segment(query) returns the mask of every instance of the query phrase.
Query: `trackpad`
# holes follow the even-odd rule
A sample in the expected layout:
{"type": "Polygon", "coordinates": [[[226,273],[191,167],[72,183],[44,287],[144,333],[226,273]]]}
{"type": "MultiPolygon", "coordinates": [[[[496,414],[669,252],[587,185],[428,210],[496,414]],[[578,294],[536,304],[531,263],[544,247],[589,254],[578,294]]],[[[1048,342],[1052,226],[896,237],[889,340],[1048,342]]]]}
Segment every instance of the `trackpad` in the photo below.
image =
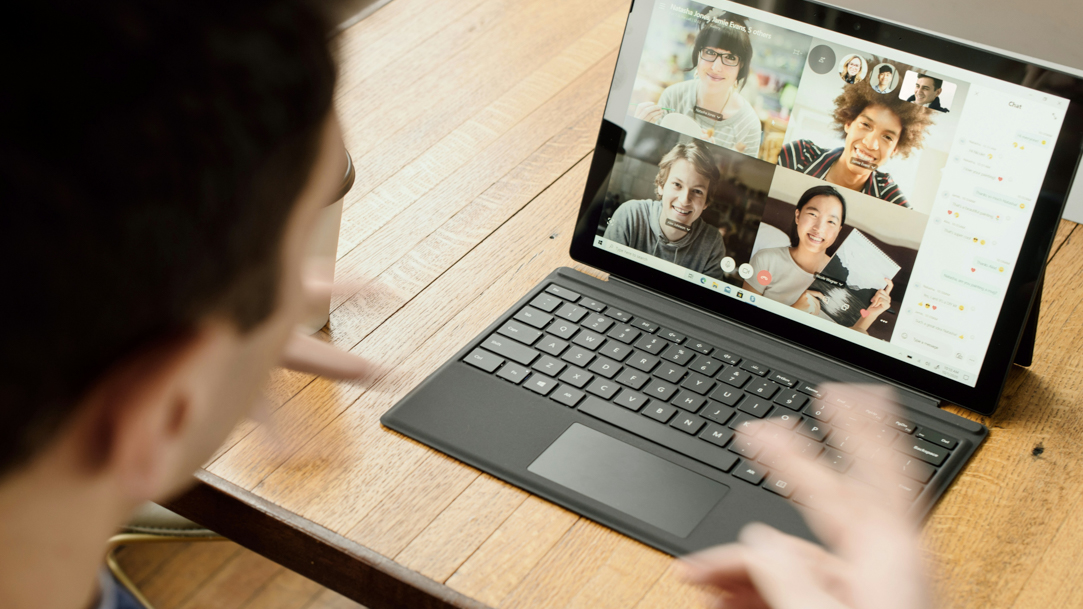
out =
{"type": "Polygon", "coordinates": [[[686,538],[726,493],[728,487],[600,432],[576,423],[551,444],[527,469],[531,472],[679,537],[686,538]]]}

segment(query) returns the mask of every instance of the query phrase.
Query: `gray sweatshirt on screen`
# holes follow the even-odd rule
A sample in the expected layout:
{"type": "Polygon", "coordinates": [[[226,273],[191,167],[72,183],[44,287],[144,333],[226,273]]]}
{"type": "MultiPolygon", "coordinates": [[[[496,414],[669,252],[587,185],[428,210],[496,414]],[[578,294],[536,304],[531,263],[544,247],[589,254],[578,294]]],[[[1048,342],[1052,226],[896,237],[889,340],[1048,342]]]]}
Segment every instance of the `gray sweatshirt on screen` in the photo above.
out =
{"type": "Polygon", "coordinates": [[[630,200],[619,206],[607,226],[603,237],[688,269],[721,280],[725,276],[720,266],[725,253],[724,241],[718,230],[699,219],[694,222],[692,232],[677,241],[669,241],[662,232],[659,223],[663,202],[656,200],[630,200]]]}

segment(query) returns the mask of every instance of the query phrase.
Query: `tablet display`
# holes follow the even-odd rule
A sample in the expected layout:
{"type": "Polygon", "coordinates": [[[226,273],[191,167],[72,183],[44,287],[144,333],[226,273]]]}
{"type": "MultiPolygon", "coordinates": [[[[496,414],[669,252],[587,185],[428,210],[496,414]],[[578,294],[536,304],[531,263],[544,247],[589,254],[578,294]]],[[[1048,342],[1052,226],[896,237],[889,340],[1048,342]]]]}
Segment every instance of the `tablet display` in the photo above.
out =
{"type": "Polygon", "coordinates": [[[1051,175],[1050,166],[1074,165],[1080,153],[1077,131],[1066,137],[1066,119],[1078,118],[1078,81],[1068,77],[1056,94],[1039,82],[1048,71],[910,30],[812,3],[790,2],[774,12],[726,1],[641,2],[630,16],[591,176],[597,190],[587,192],[572,255],[639,283],[660,288],[809,347],[928,390],[966,406],[981,394],[998,396],[1072,176],[1051,175]]]}

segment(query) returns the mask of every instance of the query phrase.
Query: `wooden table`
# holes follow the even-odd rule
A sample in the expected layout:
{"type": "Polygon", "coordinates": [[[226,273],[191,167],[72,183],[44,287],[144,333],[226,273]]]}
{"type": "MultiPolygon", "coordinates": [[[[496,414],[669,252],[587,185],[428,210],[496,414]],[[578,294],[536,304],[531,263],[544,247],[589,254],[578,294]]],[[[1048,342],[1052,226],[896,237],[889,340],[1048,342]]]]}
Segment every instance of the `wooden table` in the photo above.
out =
{"type": "MultiPolygon", "coordinates": [[[[200,485],[174,504],[174,508],[282,564],[372,607],[700,607],[702,592],[675,581],[672,558],[479,472],[378,425],[385,411],[556,266],[571,265],[567,249],[628,9],[626,0],[396,0],[340,35],[342,73],[337,102],[348,146],[360,171],[346,202],[336,280],[352,288],[335,295],[327,336],[334,344],[384,364],[389,370],[370,388],[283,371],[276,373],[270,391],[277,435],[247,420],[197,475],[200,485]]],[[[1083,504],[1079,446],[1083,436],[1083,357],[1077,343],[1083,321],[1083,233],[1067,222],[1061,224],[1048,273],[1034,366],[1011,371],[998,415],[983,420],[992,434],[923,527],[928,561],[948,607],[1054,607],[1083,603],[1083,504]]]]}

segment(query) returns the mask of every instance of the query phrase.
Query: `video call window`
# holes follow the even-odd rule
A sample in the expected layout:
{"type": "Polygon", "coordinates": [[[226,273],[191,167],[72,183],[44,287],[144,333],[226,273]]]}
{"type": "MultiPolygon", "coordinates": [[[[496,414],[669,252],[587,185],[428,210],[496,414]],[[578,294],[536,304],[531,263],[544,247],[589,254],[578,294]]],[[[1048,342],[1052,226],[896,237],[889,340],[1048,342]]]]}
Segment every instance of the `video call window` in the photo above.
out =
{"type": "Polygon", "coordinates": [[[811,37],[695,2],[659,4],[649,27],[628,110],[629,116],[771,163],[776,161],[787,129],[811,37]]]}
{"type": "Polygon", "coordinates": [[[949,112],[956,93],[957,88],[955,84],[929,74],[908,70],[904,78],[899,94],[900,98],[931,110],[943,113],[949,112]]]}

